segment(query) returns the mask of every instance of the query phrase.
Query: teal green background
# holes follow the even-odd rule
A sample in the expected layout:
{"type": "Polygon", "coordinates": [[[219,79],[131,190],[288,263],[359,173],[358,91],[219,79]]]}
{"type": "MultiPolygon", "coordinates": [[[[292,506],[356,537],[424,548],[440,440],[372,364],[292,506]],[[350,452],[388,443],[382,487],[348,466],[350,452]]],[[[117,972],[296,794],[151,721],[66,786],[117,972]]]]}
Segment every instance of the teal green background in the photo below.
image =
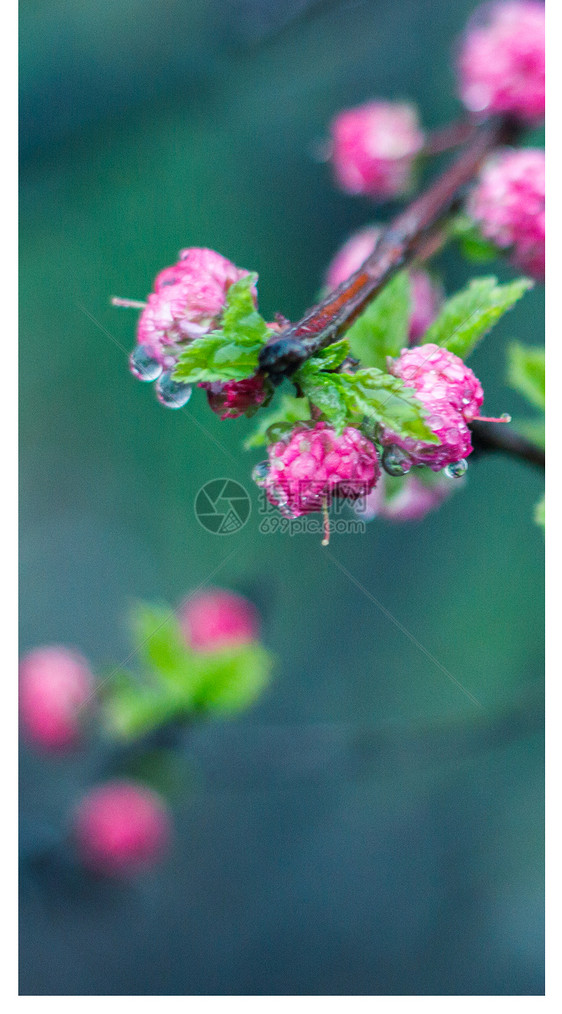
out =
{"type": "MultiPolygon", "coordinates": [[[[129,650],[124,616],[135,597],[176,602],[203,582],[249,593],[264,614],[264,640],[279,657],[274,683],[248,715],[187,734],[183,754],[192,774],[176,793],[177,838],[168,865],[135,887],[93,885],[42,857],[42,843],[64,829],[69,809],[100,770],[95,748],[72,760],[48,761],[22,751],[21,800],[25,832],[21,928],[22,993],[295,994],[541,993],[543,989],[543,535],[531,521],[543,477],[525,464],[491,455],[471,463],[465,484],[439,511],[417,524],[371,523],[365,535],[339,535],[325,551],[316,536],[259,535],[259,500],[249,472],[262,455],[240,449],[250,421],[220,422],[197,390],[184,412],[167,412],[126,369],[137,315],[108,305],[111,294],[144,299],[155,274],[185,246],[209,246],[259,274],[260,308],[268,320],[277,311],[295,319],[314,301],[328,260],[350,232],[375,216],[369,202],[340,194],[314,155],[336,110],[374,96],[415,99],[429,128],[458,116],[451,62],[452,43],[474,5],[468,2],[283,3],[121,0],[97,5],[28,0],[21,7],[21,232],[20,236],[21,648],[52,642],[76,644],[99,667],[122,660],[129,650]],[[202,530],[193,513],[194,497],[205,480],[228,475],[245,484],[253,499],[253,514],[242,532],[221,539],[202,530]]],[[[470,362],[484,384],[489,414],[522,414],[526,407],[504,383],[507,340],[543,344],[543,294],[538,287],[500,324],[470,362]]],[[[464,283],[468,267],[453,252],[439,260],[449,292],[464,283]]],[[[511,269],[498,262],[492,269],[507,280],[511,269]]]]}

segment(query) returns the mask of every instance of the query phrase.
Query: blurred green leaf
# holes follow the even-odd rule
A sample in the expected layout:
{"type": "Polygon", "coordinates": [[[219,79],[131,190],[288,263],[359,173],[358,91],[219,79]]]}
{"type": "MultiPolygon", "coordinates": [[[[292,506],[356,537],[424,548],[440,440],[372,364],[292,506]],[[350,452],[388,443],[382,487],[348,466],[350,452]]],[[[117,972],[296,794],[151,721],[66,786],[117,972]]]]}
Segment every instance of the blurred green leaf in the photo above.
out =
{"type": "Polygon", "coordinates": [[[473,220],[465,215],[458,215],[451,223],[450,236],[458,241],[462,252],[467,260],[477,263],[490,262],[498,257],[498,248],[484,238],[473,220]]]}
{"type": "Polygon", "coordinates": [[[497,322],[533,285],[532,280],[521,278],[504,285],[498,285],[495,276],[472,279],[467,287],[450,298],[424,336],[424,343],[434,343],[443,347],[464,359],[470,354],[481,339],[497,322]]]}
{"type": "Polygon", "coordinates": [[[513,428],[518,431],[521,435],[539,446],[545,450],[545,419],[537,418],[535,419],[513,419],[513,428]]]}
{"type": "Polygon", "coordinates": [[[230,714],[243,710],[255,701],[269,681],[273,664],[272,655],[260,644],[256,642],[233,649],[206,655],[206,673],[204,681],[197,695],[197,703],[204,711],[223,714],[230,714]]]}
{"type": "Polygon", "coordinates": [[[186,383],[194,383],[246,379],[257,371],[259,351],[270,335],[270,331],[265,321],[255,308],[252,289],[258,275],[250,274],[231,285],[227,294],[227,301],[220,328],[189,343],[182,352],[173,373],[174,379],[186,383]]]}
{"type": "Polygon", "coordinates": [[[410,281],[407,271],[402,271],[394,277],[347,332],[347,338],[350,343],[352,354],[358,358],[362,365],[386,369],[386,356],[396,356],[408,343],[408,336],[410,309],[410,281]]]}
{"type": "Polygon", "coordinates": [[[508,382],[512,388],[520,393],[530,402],[538,408],[544,410],[545,406],[545,348],[525,346],[519,343],[513,343],[508,350],[508,382]]]}

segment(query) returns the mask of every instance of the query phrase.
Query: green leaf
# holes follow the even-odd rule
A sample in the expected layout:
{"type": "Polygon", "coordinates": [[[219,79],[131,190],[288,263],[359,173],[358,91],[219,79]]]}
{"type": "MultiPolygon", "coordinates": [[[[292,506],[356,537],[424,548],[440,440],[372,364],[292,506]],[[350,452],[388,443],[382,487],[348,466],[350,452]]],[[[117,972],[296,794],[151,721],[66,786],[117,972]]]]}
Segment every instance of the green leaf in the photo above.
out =
{"type": "Polygon", "coordinates": [[[425,422],[425,410],[417,399],[415,391],[405,385],[401,379],[371,369],[359,371],[348,378],[351,382],[356,410],[369,418],[374,419],[403,438],[409,437],[431,443],[439,443],[438,439],[425,422]]]}
{"type": "Polygon", "coordinates": [[[284,394],[280,400],[276,408],[269,412],[260,413],[260,420],[256,430],[246,440],[244,444],[245,449],[266,445],[274,441],[268,434],[268,430],[274,426],[286,426],[289,430],[295,423],[310,419],[310,406],[307,398],[303,397],[299,398],[284,394]]]}
{"type": "Polygon", "coordinates": [[[302,368],[303,371],[309,370],[314,371],[318,369],[327,370],[336,370],[350,354],[350,347],[348,339],[342,339],[321,350],[312,357],[302,368]]]}
{"type": "Polygon", "coordinates": [[[299,371],[297,377],[305,393],[338,433],[347,425],[359,426],[364,418],[380,423],[402,437],[410,437],[432,443],[439,442],[437,438],[425,423],[425,411],[417,399],[414,390],[406,386],[403,381],[375,368],[359,370],[353,374],[336,374],[319,371],[314,374],[299,371]]]}
{"type": "Polygon", "coordinates": [[[387,356],[396,356],[408,343],[408,336],[410,309],[410,280],[407,272],[403,271],[394,277],[352,326],[347,333],[353,355],[357,357],[363,365],[385,369],[387,356]]]}
{"type": "Polygon", "coordinates": [[[269,681],[273,664],[273,659],[269,652],[257,642],[236,648],[206,655],[206,677],[198,693],[197,700],[198,706],[205,711],[223,714],[231,714],[245,709],[256,700],[269,681]]]}
{"type": "Polygon", "coordinates": [[[124,738],[136,738],[172,720],[176,717],[186,712],[191,705],[187,706],[182,696],[165,687],[159,686],[150,686],[122,669],[118,674],[114,673],[110,682],[105,689],[103,711],[105,722],[111,734],[124,738]]]}
{"type": "Polygon", "coordinates": [[[495,276],[473,279],[466,288],[449,299],[424,336],[424,343],[435,343],[465,359],[484,335],[494,326],[504,313],[514,305],[534,283],[529,279],[521,278],[505,285],[498,285],[495,276]]]}
{"type": "Polygon", "coordinates": [[[188,646],[182,633],[176,614],[168,607],[139,602],[133,608],[131,618],[133,640],[140,660],[156,675],[166,682],[182,689],[184,698],[194,693],[200,679],[198,656],[188,646]]]}
{"type": "Polygon", "coordinates": [[[538,408],[544,410],[545,406],[545,348],[524,346],[518,343],[513,343],[508,350],[508,382],[510,386],[521,394],[530,402],[538,408]]]}
{"type": "Polygon", "coordinates": [[[258,278],[254,273],[237,281],[228,290],[226,307],[223,315],[221,329],[213,331],[189,343],[182,351],[173,373],[173,378],[184,383],[195,383],[246,379],[257,371],[260,350],[270,335],[270,331],[265,321],[254,307],[252,288],[258,278]]]}

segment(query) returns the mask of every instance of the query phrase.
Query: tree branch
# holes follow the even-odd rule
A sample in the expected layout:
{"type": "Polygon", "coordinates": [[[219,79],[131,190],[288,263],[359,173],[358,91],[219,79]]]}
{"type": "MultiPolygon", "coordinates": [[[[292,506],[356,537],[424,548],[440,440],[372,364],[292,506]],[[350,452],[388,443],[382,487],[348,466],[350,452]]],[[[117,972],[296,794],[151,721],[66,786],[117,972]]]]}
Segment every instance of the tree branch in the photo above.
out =
{"type": "Polygon", "coordinates": [[[470,426],[472,434],[472,440],[475,454],[496,451],[505,453],[543,469],[545,468],[545,453],[542,448],[523,437],[507,425],[500,423],[491,423],[474,421],[470,426]]]}
{"type": "Polygon", "coordinates": [[[487,154],[494,148],[515,138],[518,132],[518,126],[507,120],[489,120],[474,128],[464,150],[436,181],[382,231],[374,251],[359,269],[333,292],[307,312],[302,319],[268,341],[261,351],[259,359],[260,368],[276,385],[289,376],[316,352],[339,339],[394,275],[414,259],[423,245],[459,201],[463,190],[475,174],[487,154]]]}

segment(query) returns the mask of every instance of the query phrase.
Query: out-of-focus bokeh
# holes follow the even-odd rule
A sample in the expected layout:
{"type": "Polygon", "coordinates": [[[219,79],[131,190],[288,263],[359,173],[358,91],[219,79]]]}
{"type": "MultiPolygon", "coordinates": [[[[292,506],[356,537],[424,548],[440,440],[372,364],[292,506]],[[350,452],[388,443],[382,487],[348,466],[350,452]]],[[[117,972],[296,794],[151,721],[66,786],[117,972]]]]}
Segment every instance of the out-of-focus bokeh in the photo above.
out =
{"type": "MultiPolygon", "coordinates": [[[[209,246],[259,274],[260,308],[295,318],[314,300],[328,262],[346,235],[375,217],[370,202],[341,195],[317,157],[334,112],[372,97],[416,100],[427,127],[458,116],[451,63],[453,43],[475,4],[442,0],[114,0],[100,3],[23,0],[21,21],[21,647],[67,642],[99,668],[127,656],[126,612],[132,598],[176,601],[202,583],[226,586],[251,597],[264,617],[264,641],[280,659],[272,686],[250,713],[186,733],[182,754],[187,776],[172,787],[177,837],[166,864],[129,886],[86,879],[53,847],[76,801],[101,774],[97,749],[52,761],[22,750],[21,993],[36,994],[535,994],[543,992],[542,532],[531,521],[543,478],[528,465],[493,455],[471,462],[465,487],[420,524],[373,521],[364,535],[336,535],[327,551],[316,536],[259,535],[259,499],[249,473],[261,455],[240,450],[250,421],[220,422],[197,391],[185,411],[169,412],[126,369],[137,314],[109,307],[111,294],[144,299],[155,274],[185,245],[209,246]],[[206,532],[194,518],[194,496],[205,481],[232,476],[250,491],[254,512],[242,531],[223,538],[206,532]]],[[[488,414],[524,414],[526,405],[504,384],[506,340],[543,343],[542,295],[539,287],[483,343],[470,363],[484,384],[488,414]]],[[[439,260],[448,292],[464,283],[469,269],[454,252],[439,260]]],[[[499,262],[492,269],[506,279],[511,271],[499,262]]]]}

